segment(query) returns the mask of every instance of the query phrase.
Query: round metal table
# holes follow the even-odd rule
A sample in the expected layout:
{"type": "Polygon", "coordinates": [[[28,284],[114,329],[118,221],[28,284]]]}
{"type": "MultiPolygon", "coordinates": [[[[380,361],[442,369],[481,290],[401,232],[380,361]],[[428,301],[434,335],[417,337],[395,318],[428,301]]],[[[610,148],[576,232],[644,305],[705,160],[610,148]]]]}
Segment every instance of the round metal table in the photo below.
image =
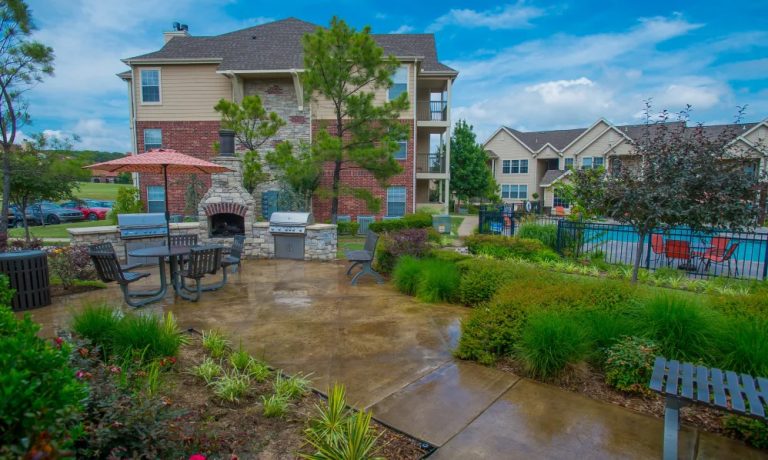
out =
{"type": "Polygon", "coordinates": [[[170,249],[166,246],[151,247],[136,249],[129,251],[128,254],[134,257],[157,257],[159,262],[159,267],[161,292],[167,291],[167,282],[165,270],[165,259],[168,258],[170,262],[171,283],[176,293],[179,288],[179,268],[178,259],[183,256],[189,254],[191,250],[191,246],[172,246],[170,249]]]}

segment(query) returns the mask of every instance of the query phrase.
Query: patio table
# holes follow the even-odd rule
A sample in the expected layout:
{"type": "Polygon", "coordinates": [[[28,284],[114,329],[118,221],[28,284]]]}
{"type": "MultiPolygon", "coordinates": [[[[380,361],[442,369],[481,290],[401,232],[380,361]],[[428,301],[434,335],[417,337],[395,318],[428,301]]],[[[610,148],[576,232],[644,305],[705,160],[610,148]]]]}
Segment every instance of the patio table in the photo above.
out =
{"type": "Polygon", "coordinates": [[[189,254],[191,250],[191,246],[173,246],[169,248],[166,246],[157,246],[132,250],[127,253],[134,257],[157,257],[159,262],[160,284],[161,292],[165,293],[167,290],[167,282],[165,270],[165,259],[168,258],[170,262],[170,267],[171,283],[174,289],[177,294],[180,287],[180,283],[178,279],[179,272],[178,259],[183,256],[189,254]]]}

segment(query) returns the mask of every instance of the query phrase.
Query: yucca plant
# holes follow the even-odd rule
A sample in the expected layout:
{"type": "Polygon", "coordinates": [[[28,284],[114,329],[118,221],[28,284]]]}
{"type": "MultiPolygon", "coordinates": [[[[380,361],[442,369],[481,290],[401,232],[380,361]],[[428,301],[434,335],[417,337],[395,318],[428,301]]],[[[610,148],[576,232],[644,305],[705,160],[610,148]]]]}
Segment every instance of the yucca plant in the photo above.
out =
{"type": "Polygon", "coordinates": [[[305,432],[305,438],[307,442],[316,451],[311,454],[301,454],[302,458],[314,460],[372,460],[384,458],[376,456],[378,436],[374,433],[370,425],[372,413],[363,411],[353,413],[346,408],[345,391],[343,386],[335,385],[329,394],[328,401],[326,407],[318,407],[318,417],[312,420],[309,427],[305,432]]]}
{"type": "Polygon", "coordinates": [[[250,378],[246,375],[234,370],[230,372],[225,372],[222,376],[215,380],[210,384],[213,388],[214,394],[220,398],[229,402],[237,402],[241,397],[245,396],[250,388],[251,383],[250,378]]]}
{"type": "Polygon", "coordinates": [[[269,396],[270,397],[261,396],[263,407],[263,414],[267,417],[282,417],[288,409],[288,399],[283,395],[281,395],[276,393],[269,396]]]}
{"type": "Polygon", "coordinates": [[[220,364],[216,363],[213,359],[209,357],[205,357],[199,365],[195,366],[191,369],[191,373],[196,376],[202,378],[208,385],[216,377],[222,374],[223,370],[220,364]]]}
{"type": "Polygon", "coordinates": [[[229,345],[229,341],[217,330],[211,330],[202,332],[202,342],[203,348],[207,350],[213,358],[220,358],[224,356],[229,345]]]}

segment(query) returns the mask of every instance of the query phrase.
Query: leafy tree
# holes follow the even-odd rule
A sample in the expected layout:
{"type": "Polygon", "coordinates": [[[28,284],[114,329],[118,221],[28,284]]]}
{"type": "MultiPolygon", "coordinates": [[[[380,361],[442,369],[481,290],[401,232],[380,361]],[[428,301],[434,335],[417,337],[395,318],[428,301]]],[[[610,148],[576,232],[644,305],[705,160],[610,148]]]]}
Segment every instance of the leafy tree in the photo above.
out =
{"type": "Polygon", "coordinates": [[[284,142],[278,145],[274,151],[267,154],[266,159],[271,168],[276,171],[278,178],[287,185],[291,192],[297,199],[294,207],[305,210],[310,209],[312,197],[319,186],[323,168],[322,161],[315,156],[310,146],[305,143],[300,144],[298,153],[294,155],[292,143],[284,142]]]}
{"type": "Polygon", "coordinates": [[[113,225],[117,225],[117,218],[118,214],[123,214],[142,213],[144,210],[144,204],[140,198],[140,192],[138,188],[131,186],[127,187],[119,187],[117,194],[116,199],[111,212],[109,213],[109,217],[113,225]]]}
{"type": "MultiPolygon", "coordinates": [[[[755,225],[758,209],[753,203],[756,197],[755,189],[758,179],[745,169],[746,152],[739,150],[732,142],[739,134],[734,127],[723,130],[715,135],[706,132],[703,125],[687,128],[690,106],[678,115],[682,123],[669,123],[669,114],[664,110],[657,121],[652,121],[651,105],[647,103],[645,129],[640,137],[633,141],[631,160],[625,166],[620,162],[607,174],[602,171],[574,171],[571,177],[573,184],[573,199],[586,210],[632,226],[640,237],[634,257],[633,282],[637,282],[637,276],[647,237],[653,230],[685,225],[696,231],[706,231],[712,227],[738,230],[755,225]]],[[[741,109],[737,117],[737,123],[741,118],[741,109]]]]}
{"type": "Polygon", "coordinates": [[[384,187],[389,179],[403,170],[393,156],[398,148],[397,142],[407,136],[407,127],[397,122],[401,112],[409,107],[407,94],[403,93],[393,100],[375,105],[375,92],[392,87],[392,77],[400,64],[394,56],[386,56],[370,34],[370,27],[366,26],[359,32],[348,26],[344,21],[334,17],[328,29],[318,28],[314,33],[305,35],[303,41],[305,70],[302,74],[302,80],[308,95],[333,108],[334,118],[331,122],[322,124],[313,144],[313,151],[319,160],[331,163],[333,167],[331,193],[331,215],[334,223],[338,213],[339,197],[343,194],[365,200],[370,209],[375,210],[381,205],[368,189],[341,185],[341,174],[344,169],[365,169],[384,187]]]}
{"type": "Polygon", "coordinates": [[[260,184],[269,180],[269,174],[263,170],[260,151],[270,139],[276,135],[279,129],[287,123],[276,112],[266,112],[259,95],[249,95],[244,97],[240,104],[222,99],[216,105],[214,109],[221,114],[223,128],[234,130],[236,140],[246,151],[243,156],[243,185],[252,194],[260,184]]]}
{"type": "Polygon", "coordinates": [[[451,161],[451,183],[453,191],[459,200],[467,200],[474,197],[488,198],[493,201],[498,193],[496,184],[488,165],[489,158],[482,145],[477,143],[473,127],[464,120],[459,120],[456,124],[450,141],[451,161]]]}
{"type": "Polygon", "coordinates": [[[22,220],[25,228],[25,237],[28,242],[30,235],[26,217],[26,208],[35,201],[44,200],[56,201],[73,197],[73,192],[79,188],[78,182],[87,177],[90,173],[82,169],[80,164],[45,152],[40,148],[45,146],[46,142],[44,136],[39,136],[35,142],[28,142],[23,150],[17,150],[10,153],[10,162],[13,173],[10,178],[10,200],[18,206],[22,216],[22,220]]]}
{"type": "Polygon", "coordinates": [[[4,249],[7,243],[8,211],[11,189],[12,167],[12,153],[15,148],[16,138],[20,128],[29,122],[30,118],[27,109],[24,93],[37,83],[42,81],[43,76],[53,74],[53,49],[30,38],[35,27],[28,7],[23,0],[5,0],[0,3],[0,147],[2,147],[2,169],[3,173],[2,206],[0,217],[0,249],[4,249]]]}
{"type": "Polygon", "coordinates": [[[197,214],[197,209],[201,199],[204,194],[206,189],[205,184],[196,174],[192,174],[186,178],[185,201],[185,214],[196,216],[197,214]]]}

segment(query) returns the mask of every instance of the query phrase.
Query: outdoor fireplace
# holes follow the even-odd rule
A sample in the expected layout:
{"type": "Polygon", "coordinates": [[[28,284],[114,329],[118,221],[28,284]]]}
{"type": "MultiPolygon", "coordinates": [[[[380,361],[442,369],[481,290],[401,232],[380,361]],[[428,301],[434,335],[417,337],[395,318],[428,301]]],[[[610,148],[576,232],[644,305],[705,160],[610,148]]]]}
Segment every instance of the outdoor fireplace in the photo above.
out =
{"type": "Polygon", "coordinates": [[[232,237],[236,235],[243,235],[245,232],[245,221],[244,217],[236,214],[228,213],[218,213],[209,217],[209,237],[232,237]]]}

